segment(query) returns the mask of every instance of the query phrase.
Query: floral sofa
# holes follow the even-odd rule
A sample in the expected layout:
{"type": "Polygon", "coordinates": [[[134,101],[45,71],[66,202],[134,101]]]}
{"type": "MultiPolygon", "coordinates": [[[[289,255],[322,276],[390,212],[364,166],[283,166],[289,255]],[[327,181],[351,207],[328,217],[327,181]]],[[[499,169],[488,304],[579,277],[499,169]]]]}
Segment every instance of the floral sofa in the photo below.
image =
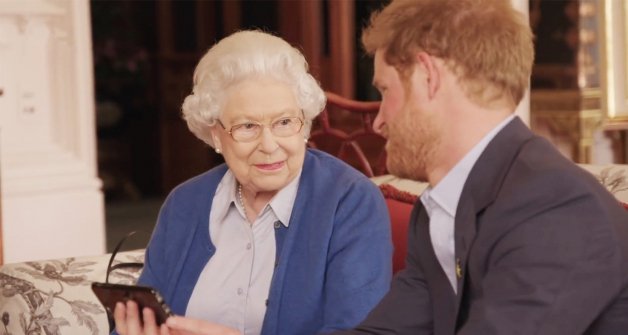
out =
{"type": "MultiPolygon", "coordinates": [[[[96,257],[60,259],[9,264],[0,267],[0,335],[36,334],[55,335],[109,334],[109,325],[106,313],[92,292],[90,285],[93,281],[104,282],[110,255],[101,255],[96,257]]],[[[391,217],[395,252],[393,261],[395,272],[403,267],[406,244],[407,223],[413,203],[427,185],[385,175],[371,178],[375,183],[379,185],[386,199],[391,217]]],[[[606,186],[628,210],[628,165],[609,165],[605,166],[581,165],[593,174],[606,186]]],[[[112,272],[108,281],[116,283],[134,283],[139,273],[139,269],[121,268],[112,272]]],[[[113,264],[143,261],[143,250],[119,252],[113,264]]]]}
{"type": "MultiPolygon", "coordinates": [[[[2,323],[0,327],[0,335],[40,335],[91,335],[109,334],[109,323],[105,310],[91,291],[91,283],[96,280],[104,283],[110,254],[93,257],[60,259],[9,264],[0,267],[0,312],[2,323]]],[[[109,282],[130,284],[135,283],[140,271],[138,268],[121,268],[111,272],[109,282]]],[[[143,249],[118,253],[113,264],[142,262],[144,255],[143,249]]]]}

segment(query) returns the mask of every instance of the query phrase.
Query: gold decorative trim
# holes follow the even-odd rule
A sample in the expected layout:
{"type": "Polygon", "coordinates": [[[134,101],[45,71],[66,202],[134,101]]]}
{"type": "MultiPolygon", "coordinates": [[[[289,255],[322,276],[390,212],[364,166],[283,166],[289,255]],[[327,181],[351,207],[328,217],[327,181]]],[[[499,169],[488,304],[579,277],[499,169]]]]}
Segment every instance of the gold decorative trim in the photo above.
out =
{"type": "Polygon", "coordinates": [[[611,119],[607,119],[604,123],[602,128],[606,131],[619,131],[628,130],[628,115],[624,115],[626,116],[621,116],[611,119]]]}
{"type": "Polygon", "coordinates": [[[593,142],[593,134],[602,127],[605,117],[602,107],[602,91],[596,87],[587,89],[559,90],[532,90],[530,99],[531,107],[531,124],[533,131],[538,127],[545,127],[553,134],[568,139],[572,147],[572,159],[577,162],[582,163],[590,162],[593,142]]]}
{"type": "Polygon", "coordinates": [[[546,89],[535,89],[531,91],[531,110],[540,112],[547,111],[560,111],[558,110],[571,111],[598,110],[602,109],[602,93],[600,89],[596,88],[591,88],[587,89],[560,90],[546,89]]]}

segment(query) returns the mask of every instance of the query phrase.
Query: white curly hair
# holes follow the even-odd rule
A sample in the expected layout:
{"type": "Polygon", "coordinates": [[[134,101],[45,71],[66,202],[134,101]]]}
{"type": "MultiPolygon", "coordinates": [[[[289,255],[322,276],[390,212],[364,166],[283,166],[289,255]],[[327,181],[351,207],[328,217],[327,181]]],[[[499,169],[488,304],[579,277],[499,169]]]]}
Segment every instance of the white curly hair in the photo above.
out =
{"type": "Polygon", "coordinates": [[[194,72],[192,93],[185,98],[182,107],[183,117],[192,133],[210,146],[214,148],[213,140],[208,128],[214,125],[222,112],[227,89],[233,85],[254,77],[262,77],[271,78],[287,84],[293,89],[297,103],[303,111],[306,123],[305,134],[309,135],[312,120],[324,109],[326,99],[323,91],[316,80],[308,72],[308,65],[301,52],[282,39],[267,33],[255,30],[246,30],[237,32],[221,40],[209,49],[199,62],[194,72]]]}

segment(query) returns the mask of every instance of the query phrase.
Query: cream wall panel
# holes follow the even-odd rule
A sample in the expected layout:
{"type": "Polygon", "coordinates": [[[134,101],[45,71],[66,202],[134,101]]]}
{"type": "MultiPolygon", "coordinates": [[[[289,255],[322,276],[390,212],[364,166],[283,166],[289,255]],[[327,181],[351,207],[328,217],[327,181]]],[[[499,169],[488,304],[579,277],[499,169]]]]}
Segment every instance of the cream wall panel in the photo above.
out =
{"type": "Polygon", "coordinates": [[[607,115],[610,119],[617,119],[628,120],[628,24],[626,21],[628,18],[628,3],[624,0],[603,0],[604,8],[602,21],[604,36],[603,57],[602,61],[603,75],[603,84],[605,95],[605,107],[607,115]]]}
{"type": "MultiPolygon", "coordinates": [[[[518,106],[515,112],[524,122],[528,127],[530,124],[530,93],[529,88],[524,97],[518,106]]],[[[514,7],[524,14],[527,19],[529,15],[529,0],[511,0],[514,7]]]]}
{"type": "Polygon", "coordinates": [[[94,105],[90,26],[88,0],[0,0],[0,88],[4,93],[0,98],[0,179],[2,190],[2,225],[5,262],[11,262],[56,257],[90,255],[104,253],[105,246],[103,197],[96,169],[94,105]]]}

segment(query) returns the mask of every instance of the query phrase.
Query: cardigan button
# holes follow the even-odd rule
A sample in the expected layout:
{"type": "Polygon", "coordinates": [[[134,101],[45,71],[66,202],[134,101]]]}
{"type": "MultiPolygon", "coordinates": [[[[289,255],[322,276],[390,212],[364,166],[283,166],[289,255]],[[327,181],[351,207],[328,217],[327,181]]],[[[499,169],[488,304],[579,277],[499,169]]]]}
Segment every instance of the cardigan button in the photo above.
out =
{"type": "Polygon", "coordinates": [[[275,221],[274,224],[274,228],[277,229],[281,227],[281,221],[275,221]]]}

